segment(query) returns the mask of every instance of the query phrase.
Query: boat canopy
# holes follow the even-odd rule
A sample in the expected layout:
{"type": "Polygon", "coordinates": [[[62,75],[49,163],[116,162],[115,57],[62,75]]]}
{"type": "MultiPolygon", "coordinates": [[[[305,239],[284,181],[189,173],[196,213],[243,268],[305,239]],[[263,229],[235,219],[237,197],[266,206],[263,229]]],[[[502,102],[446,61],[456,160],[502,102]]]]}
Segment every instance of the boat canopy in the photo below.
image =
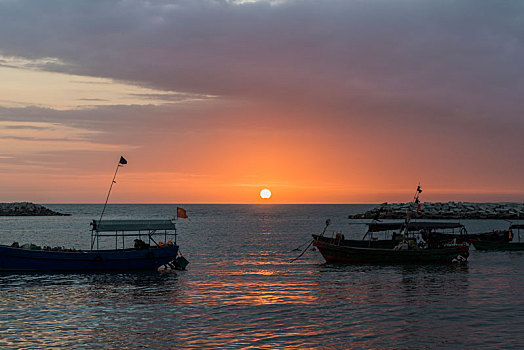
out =
{"type": "Polygon", "coordinates": [[[513,225],[512,225],[508,228],[511,229],[524,229],[524,224],[515,224],[513,225]]]}
{"type": "MultiPolygon", "coordinates": [[[[415,231],[437,229],[447,229],[464,228],[464,225],[459,223],[449,222],[409,222],[408,227],[408,231],[415,231]]],[[[368,232],[378,232],[396,230],[400,230],[404,227],[404,222],[396,222],[386,223],[380,222],[382,223],[368,223],[368,232]]]]}
{"type": "Polygon", "coordinates": [[[175,230],[175,223],[171,220],[167,220],[164,219],[160,220],[105,220],[101,222],[94,220],[92,221],[93,231],[101,232],[118,231],[144,231],[167,230],[175,230]]]}

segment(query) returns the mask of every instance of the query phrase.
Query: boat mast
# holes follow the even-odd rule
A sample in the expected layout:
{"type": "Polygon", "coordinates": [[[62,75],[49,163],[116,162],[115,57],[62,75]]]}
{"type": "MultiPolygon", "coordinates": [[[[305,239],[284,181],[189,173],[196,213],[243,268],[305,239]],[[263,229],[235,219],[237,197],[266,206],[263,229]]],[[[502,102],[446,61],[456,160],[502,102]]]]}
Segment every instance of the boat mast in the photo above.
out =
{"type": "Polygon", "coordinates": [[[119,168],[120,167],[126,164],[127,164],[127,160],[123,157],[121,156],[116,168],[113,179],[112,180],[107,196],[105,202],[98,224],[100,224],[101,221],[106,208],[112,187],[114,183],[116,183],[115,179],[119,168]]]}
{"type": "MultiPolygon", "coordinates": [[[[98,221],[98,225],[100,225],[103,216],[106,208],[113,184],[117,182],[115,180],[119,167],[120,167],[126,164],[127,164],[127,160],[122,156],[121,156],[116,168],[110,187],[108,192],[100,218],[98,221]]],[[[92,250],[94,243],[94,238],[92,238],[91,247],[92,250]]]]}

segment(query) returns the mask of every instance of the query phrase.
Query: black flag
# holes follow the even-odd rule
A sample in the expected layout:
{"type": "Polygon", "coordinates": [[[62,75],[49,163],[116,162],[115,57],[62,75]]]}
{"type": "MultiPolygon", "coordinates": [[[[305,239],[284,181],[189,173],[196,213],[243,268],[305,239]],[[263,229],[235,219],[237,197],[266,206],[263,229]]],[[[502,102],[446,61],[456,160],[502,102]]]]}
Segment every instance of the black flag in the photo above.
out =
{"type": "Polygon", "coordinates": [[[124,165],[127,164],[127,160],[123,157],[121,155],[119,163],[120,164],[124,165]]]}

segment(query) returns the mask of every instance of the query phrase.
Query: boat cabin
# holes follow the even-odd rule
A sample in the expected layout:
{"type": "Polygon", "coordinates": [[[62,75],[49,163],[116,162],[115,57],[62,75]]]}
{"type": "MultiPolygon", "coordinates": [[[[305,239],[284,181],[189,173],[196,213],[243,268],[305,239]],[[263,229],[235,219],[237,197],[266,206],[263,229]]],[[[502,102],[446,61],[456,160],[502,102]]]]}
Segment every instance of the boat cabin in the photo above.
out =
{"type": "Polygon", "coordinates": [[[161,246],[165,244],[172,244],[176,245],[176,241],[177,233],[175,220],[155,219],[157,220],[107,220],[101,221],[93,220],[91,223],[91,250],[94,250],[96,245],[96,250],[99,250],[99,244],[100,238],[105,238],[112,237],[115,241],[115,249],[126,249],[126,237],[136,237],[134,240],[134,249],[149,248],[153,242],[153,246],[161,246]],[[163,242],[159,239],[154,238],[159,236],[163,238],[163,242]]]}
{"type": "Polygon", "coordinates": [[[411,237],[419,235],[424,241],[428,242],[432,240],[437,241],[457,239],[466,240],[467,231],[464,225],[457,222],[429,222],[413,221],[408,223],[407,229],[405,229],[405,222],[373,222],[368,224],[368,230],[362,239],[376,240],[379,238],[374,235],[382,232],[384,234],[382,239],[387,240],[400,241],[402,238],[403,230],[405,230],[407,235],[411,237]]]}

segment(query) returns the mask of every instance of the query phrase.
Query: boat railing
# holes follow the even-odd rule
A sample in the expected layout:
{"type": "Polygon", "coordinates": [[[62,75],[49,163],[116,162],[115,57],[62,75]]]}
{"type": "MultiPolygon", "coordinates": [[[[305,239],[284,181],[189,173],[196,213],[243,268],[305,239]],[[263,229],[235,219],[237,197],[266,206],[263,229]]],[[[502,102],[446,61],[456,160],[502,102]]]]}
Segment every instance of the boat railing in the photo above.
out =
{"type": "Polygon", "coordinates": [[[421,221],[410,221],[406,229],[405,222],[374,222],[368,223],[368,229],[362,239],[372,241],[377,239],[375,234],[381,233],[385,234],[383,239],[399,240],[403,236],[402,233],[404,229],[407,237],[414,237],[418,235],[426,236],[425,240],[427,240],[429,235],[450,235],[463,237],[467,240],[467,231],[464,225],[457,222],[435,222],[431,221],[427,222],[421,221]]]}
{"type": "Polygon", "coordinates": [[[122,249],[125,249],[125,237],[138,237],[138,240],[142,240],[142,237],[146,237],[148,241],[146,245],[151,246],[152,241],[155,246],[161,246],[162,244],[173,243],[176,245],[176,239],[177,235],[176,228],[176,220],[154,219],[156,220],[107,220],[101,221],[93,220],[91,223],[91,250],[93,250],[96,243],[96,250],[99,250],[99,241],[101,237],[115,237],[115,249],[119,249],[118,246],[119,236],[121,239],[122,249]],[[157,242],[153,236],[164,235],[164,242],[157,242]],[[174,243],[167,240],[173,236],[174,243]]]}

